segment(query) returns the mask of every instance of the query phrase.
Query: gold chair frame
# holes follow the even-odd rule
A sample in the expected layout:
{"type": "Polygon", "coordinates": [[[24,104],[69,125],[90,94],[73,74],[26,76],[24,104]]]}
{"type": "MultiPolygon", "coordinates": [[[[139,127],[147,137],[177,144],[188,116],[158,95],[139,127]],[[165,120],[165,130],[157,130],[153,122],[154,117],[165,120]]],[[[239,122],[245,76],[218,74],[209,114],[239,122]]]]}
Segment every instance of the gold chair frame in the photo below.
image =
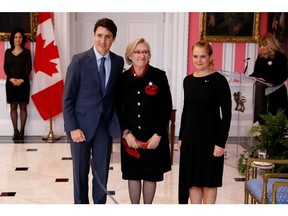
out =
{"type": "Polygon", "coordinates": [[[275,182],[273,186],[272,193],[272,204],[276,204],[276,195],[278,188],[282,186],[287,186],[288,188],[288,182],[275,182]]]}
{"type": "MultiPolygon", "coordinates": [[[[267,191],[267,187],[268,179],[271,178],[287,178],[288,180],[288,173],[274,173],[274,168],[270,168],[271,172],[267,172],[270,170],[266,170],[266,172],[263,176],[263,186],[261,202],[259,202],[253,194],[248,190],[247,185],[247,181],[251,179],[257,178],[257,167],[251,165],[254,161],[261,162],[269,162],[275,164],[273,165],[280,164],[288,164],[288,159],[265,159],[251,158],[247,158],[246,161],[246,175],[244,189],[244,203],[247,204],[249,203],[249,195],[251,198],[250,203],[253,204],[267,204],[268,202],[267,191]]],[[[281,186],[288,186],[288,182],[275,182],[272,187],[272,204],[276,204],[276,197],[277,189],[281,186]]]]}

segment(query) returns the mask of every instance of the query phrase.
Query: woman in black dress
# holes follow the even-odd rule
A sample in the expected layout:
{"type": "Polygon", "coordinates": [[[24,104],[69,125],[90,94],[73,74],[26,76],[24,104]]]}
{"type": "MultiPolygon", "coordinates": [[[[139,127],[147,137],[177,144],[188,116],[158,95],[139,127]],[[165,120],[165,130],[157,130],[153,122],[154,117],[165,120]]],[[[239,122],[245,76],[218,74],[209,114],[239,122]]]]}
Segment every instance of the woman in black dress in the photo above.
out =
{"type": "Polygon", "coordinates": [[[13,140],[24,140],[24,133],[27,116],[27,105],[29,102],[30,92],[30,88],[29,75],[32,69],[32,63],[30,50],[24,47],[25,46],[26,38],[23,31],[20,29],[16,29],[11,32],[10,41],[11,48],[5,51],[4,68],[5,73],[7,77],[6,80],[6,95],[7,103],[10,104],[10,114],[13,126],[14,131],[13,140]],[[18,105],[20,108],[20,117],[21,127],[19,132],[17,125],[18,117],[18,111],[17,113],[18,105]]]}
{"type": "Polygon", "coordinates": [[[123,138],[121,142],[121,160],[122,178],[128,181],[129,195],[132,204],[140,204],[141,190],[143,188],[143,198],[145,204],[152,204],[156,189],[156,182],[162,181],[164,173],[171,170],[171,164],[169,146],[168,128],[169,120],[172,109],[172,102],[170,90],[167,78],[165,72],[150,65],[149,63],[151,56],[149,44],[142,38],[130,42],[126,49],[125,58],[127,63],[132,66],[120,76],[117,100],[117,110],[123,134],[123,138]]]}
{"type": "Polygon", "coordinates": [[[287,57],[281,50],[280,45],[276,38],[270,33],[267,33],[258,39],[258,43],[260,51],[255,63],[254,68],[254,72],[250,76],[258,78],[254,86],[255,90],[254,115],[254,122],[258,122],[262,125],[264,122],[260,115],[264,115],[268,112],[272,114],[272,115],[276,115],[279,109],[283,109],[285,111],[287,118],[287,102],[287,89],[285,83],[288,74],[287,67],[287,57]],[[272,84],[272,86],[268,87],[267,83],[268,84],[272,84]]]}
{"type": "Polygon", "coordinates": [[[187,204],[189,196],[191,204],[215,204],[217,195],[217,187],[222,187],[222,182],[224,162],[224,150],[230,127],[231,117],[231,108],[232,104],[230,87],[225,77],[216,71],[213,70],[212,47],[208,42],[201,41],[192,46],[192,55],[193,61],[196,71],[192,74],[184,78],[184,104],[180,126],[178,147],[180,151],[179,178],[179,204],[187,204]]]}

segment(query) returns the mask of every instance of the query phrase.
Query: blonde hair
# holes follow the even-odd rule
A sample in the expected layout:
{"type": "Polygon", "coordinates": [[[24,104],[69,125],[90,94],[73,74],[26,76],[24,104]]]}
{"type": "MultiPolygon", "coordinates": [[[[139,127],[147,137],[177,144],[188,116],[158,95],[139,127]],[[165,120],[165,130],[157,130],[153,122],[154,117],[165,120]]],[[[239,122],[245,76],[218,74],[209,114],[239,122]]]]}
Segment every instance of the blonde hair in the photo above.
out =
{"type": "Polygon", "coordinates": [[[130,57],[133,53],[134,52],[137,45],[141,43],[142,43],[146,44],[147,48],[148,46],[149,58],[151,58],[150,46],[148,42],[146,42],[144,38],[137,38],[131,41],[130,42],[127,46],[125,54],[125,59],[127,64],[130,65],[133,63],[131,59],[130,58],[130,57]]]}
{"type": "Polygon", "coordinates": [[[264,56],[267,57],[274,57],[276,52],[282,51],[281,50],[281,49],[279,41],[269,32],[264,35],[260,37],[259,37],[258,41],[258,45],[260,48],[263,44],[263,46],[267,46],[269,50],[269,56],[264,56]]]}
{"type": "MultiPolygon", "coordinates": [[[[208,42],[204,40],[200,40],[202,41],[199,41],[195,44],[192,46],[192,54],[195,47],[197,47],[204,48],[207,52],[210,57],[213,55],[213,50],[212,45],[208,42]]],[[[209,65],[210,63],[210,65],[211,70],[214,66],[214,63],[212,58],[210,62],[209,65]]]]}

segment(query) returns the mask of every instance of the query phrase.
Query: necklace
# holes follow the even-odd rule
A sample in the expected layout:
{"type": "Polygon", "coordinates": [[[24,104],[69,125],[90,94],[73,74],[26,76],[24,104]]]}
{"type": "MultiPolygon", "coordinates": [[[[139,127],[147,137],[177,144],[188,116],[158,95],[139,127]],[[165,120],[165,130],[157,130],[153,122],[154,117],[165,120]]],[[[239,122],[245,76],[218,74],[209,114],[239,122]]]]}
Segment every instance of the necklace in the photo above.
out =
{"type": "Polygon", "coordinates": [[[16,52],[15,49],[11,52],[16,56],[18,56],[23,50],[22,48],[20,51],[16,52]]]}

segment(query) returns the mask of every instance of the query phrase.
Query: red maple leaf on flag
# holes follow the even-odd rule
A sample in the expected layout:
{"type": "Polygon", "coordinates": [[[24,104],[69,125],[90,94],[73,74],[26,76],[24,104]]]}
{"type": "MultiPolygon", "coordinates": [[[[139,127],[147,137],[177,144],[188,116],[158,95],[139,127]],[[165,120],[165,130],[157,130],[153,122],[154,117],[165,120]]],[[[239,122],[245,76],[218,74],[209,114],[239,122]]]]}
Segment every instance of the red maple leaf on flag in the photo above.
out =
{"type": "Polygon", "coordinates": [[[49,45],[44,48],[45,40],[44,41],[41,34],[38,34],[36,38],[36,42],[35,61],[34,68],[36,73],[40,71],[52,77],[53,73],[59,73],[56,67],[57,65],[58,64],[54,63],[50,61],[57,58],[59,58],[59,55],[57,46],[54,45],[54,41],[52,41],[49,45]]]}

